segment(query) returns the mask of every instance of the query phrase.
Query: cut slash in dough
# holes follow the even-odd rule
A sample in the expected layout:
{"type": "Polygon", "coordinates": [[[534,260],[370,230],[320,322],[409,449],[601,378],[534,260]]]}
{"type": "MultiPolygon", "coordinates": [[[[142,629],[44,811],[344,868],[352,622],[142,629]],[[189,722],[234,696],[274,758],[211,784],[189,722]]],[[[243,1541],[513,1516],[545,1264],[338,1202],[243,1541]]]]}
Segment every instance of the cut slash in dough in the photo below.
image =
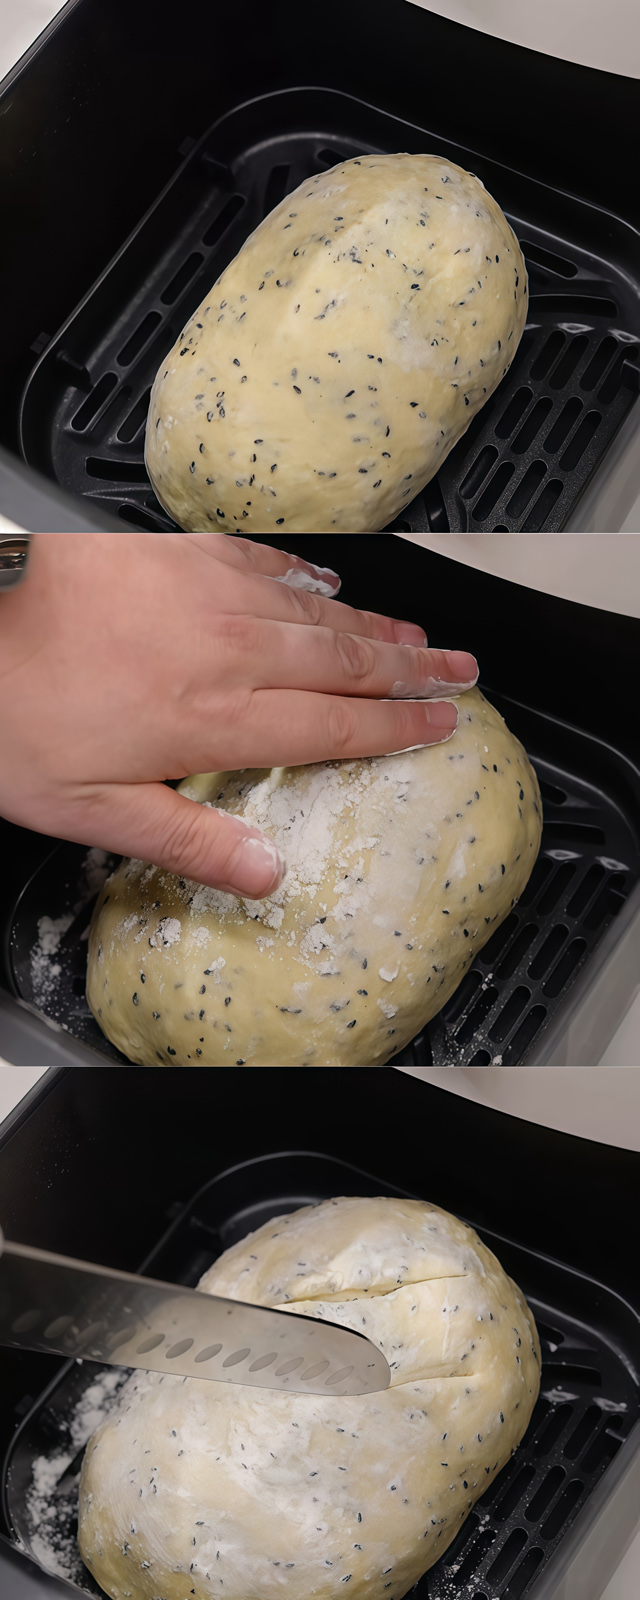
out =
{"type": "Polygon", "coordinates": [[[540,846],[542,815],[537,778],[520,743],[478,689],[459,697],[460,721],[452,740],[393,756],[256,772],[220,773],[187,780],[181,788],[195,799],[242,815],[276,842],[288,867],[281,886],[267,901],[243,901],[137,861],[124,861],[100,893],[90,930],[87,995],[92,1011],[109,1039],[134,1063],[186,1065],[373,1065],[389,1060],[441,1009],[496,926],[506,917],[528,881],[540,846]]]}
{"type": "Polygon", "coordinates": [[[384,1352],[391,1367],[391,1386],[384,1392],[359,1397],[315,1396],[137,1372],[121,1392],[116,1411],[87,1445],[80,1485],[79,1545],[83,1559],[111,1600],[206,1599],[219,1592],[227,1599],[337,1600],[348,1582],[353,1600],[399,1600],[449,1546],[472,1507],[500,1471],[526,1431],[539,1390],[540,1350],[534,1319],[519,1290],[470,1227],[436,1207],[419,1201],[381,1198],[336,1198],[272,1220],[224,1253],[200,1282],[203,1291],[333,1320],[364,1333],[384,1352]]]}
{"type": "Polygon", "coordinates": [[[146,463],[156,496],[183,530],[286,534],[329,530],[365,532],[383,529],[424,487],[508,370],[522,335],[527,315],[527,273],[519,244],[500,207],[475,176],[439,156],[401,153],[351,159],[303,183],[268,215],[213,286],[160,366],[152,391],[146,433],[146,463]]]}

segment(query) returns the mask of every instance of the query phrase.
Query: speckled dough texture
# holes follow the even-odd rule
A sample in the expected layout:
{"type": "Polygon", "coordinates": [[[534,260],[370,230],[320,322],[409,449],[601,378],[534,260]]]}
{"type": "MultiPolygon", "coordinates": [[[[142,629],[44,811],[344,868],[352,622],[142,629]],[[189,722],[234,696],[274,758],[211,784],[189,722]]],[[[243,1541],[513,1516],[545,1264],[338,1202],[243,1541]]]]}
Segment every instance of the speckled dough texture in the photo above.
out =
{"type": "Polygon", "coordinates": [[[353,1600],[399,1600],[448,1547],[472,1507],[506,1462],[526,1431],[540,1386],[540,1348],[534,1320],[520,1292],[471,1228],[427,1202],[382,1198],[330,1200],[269,1222],[221,1256],[200,1282],[203,1291],[326,1318],[362,1331],[387,1355],[392,1385],[383,1392],[364,1397],[310,1396],[138,1372],[123,1389],[117,1410],[88,1444],[80,1484],[79,1540],[82,1557],[111,1600],[204,1600],[221,1593],[228,1599],[336,1600],[348,1582],[353,1600]]]}
{"type": "Polygon", "coordinates": [[[373,531],[383,529],[430,479],[509,368],[526,323],[527,273],[519,244],[499,206],[476,177],[439,156],[400,153],[349,160],[309,180],[282,201],[257,228],[205,298],[160,367],[152,390],[146,436],[146,463],[157,497],[182,529],[256,532],[373,531]]]}
{"type": "Polygon", "coordinates": [[[459,729],[448,742],[391,756],[303,767],[207,775],[185,781],[185,793],[244,817],[275,841],[288,865],[281,887],[266,901],[241,900],[137,861],[125,860],[107,882],[97,902],[89,937],[87,998],[106,1036],[134,1063],[187,1065],[368,1065],[384,1063],[420,1030],[453,993],[478,951],[518,899],[533,869],[541,838],[541,802],[536,776],[520,743],[478,689],[461,696],[459,729]]]}

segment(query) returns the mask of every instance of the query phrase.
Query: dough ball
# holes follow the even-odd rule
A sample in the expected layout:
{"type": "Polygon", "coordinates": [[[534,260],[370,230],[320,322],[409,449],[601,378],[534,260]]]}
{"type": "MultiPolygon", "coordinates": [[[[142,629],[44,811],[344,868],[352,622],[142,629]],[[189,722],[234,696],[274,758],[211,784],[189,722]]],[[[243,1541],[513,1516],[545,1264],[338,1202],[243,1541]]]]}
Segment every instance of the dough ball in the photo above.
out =
{"type": "Polygon", "coordinates": [[[459,726],[451,741],[401,754],[263,772],[220,773],[187,780],[182,789],[199,800],[242,815],[274,839],[288,865],[281,887],[265,901],[241,900],[135,860],[125,860],[106,883],[95,908],[89,938],[87,999],[106,1036],[133,1062],[184,1065],[368,1065],[384,1063],[417,1033],[451,996],[478,952],[521,894],[534,865],[541,838],[541,804],[537,779],[522,747],[478,689],[461,696],[459,726]]]}
{"type": "Polygon", "coordinates": [[[510,366],[526,323],[528,274],[518,242],[500,208],[476,177],[439,156],[400,153],[349,160],[303,183],[260,224],[202,302],[159,369],[152,392],[146,434],[146,465],[158,499],[183,530],[269,533],[380,530],[426,485],[510,366]]]}
{"type": "Polygon", "coordinates": [[[269,1222],[222,1255],[201,1281],[201,1290],[329,1319],[362,1331],[385,1353],[392,1371],[388,1390],[362,1397],[311,1396],[147,1373],[134,1374],[122,1391],[117,1410],[87,1445],[80,1483],[79,1545],[83,1559],[111,1600],[206,1600],[221,1592],[228,1599],[337,1600],[348,1581],[352,1600],[399,1600],[446,1549],[474,1504],[504,1465],[527,1429],[540,1384],[540,1350],[534,1319],[519,1290],[471,1228],[437,1207],[419,1201],[381,1198],[330,1200],[269,1222]]]}

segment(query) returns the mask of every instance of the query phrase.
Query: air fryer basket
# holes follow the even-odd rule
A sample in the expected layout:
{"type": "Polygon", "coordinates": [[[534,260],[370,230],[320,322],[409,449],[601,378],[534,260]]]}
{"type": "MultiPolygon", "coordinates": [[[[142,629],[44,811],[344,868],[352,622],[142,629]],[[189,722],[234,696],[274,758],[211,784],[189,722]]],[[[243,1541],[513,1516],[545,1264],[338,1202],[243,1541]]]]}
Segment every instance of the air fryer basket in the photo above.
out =
{"type": "MultiPolygon", "coordinates": [[[[551,1022],[575,978],[592,957],[603,934],[640,878],[640,772],[616,750],[582,731],[488,691],[531,756],[541,784],[544,818],[541,853],[520,901],[479,954],[450,1001],[413,1043],[396,1057],[398,1064],[432,1065],[485,1064],[498,1059],[510,1066],[535,1057],[535,1044],[551,1022]]],[[[54,848],[22,889],[10,921],[9,944],[10,972],[14,993],[61,1024],[71,1036],[96,1049],[96,1059],[125,1060],[104,1037],[85,1000],[86,934],[92,903],[84,878],[85,848],[63,844],[54,848]],[[59,974],[43,987],[37,960],[39,919],[73,916],[54,955],[59,974]]]]}
{"type": "Polygon", "coordinates": [[[77,496],[85,496],[127,524],[148,530],[174,527],[151,490],[143,459],[144,430],[151,385],[159,363],[204,295],[266,213],[297,184],[346,158],[379,151],[434,151],[474,171],[501,204],[521,241],[530,276],[530,318],[511,370],[448,457],[437,476],[394,523],[392,531],[526,531],[563,528],[639,391],[639,264],[634,259],[634,230],[621,218],[452,141],[335,90],[309,86],[262,95],[224,114],[198,141],[184,140],[181,166],[55,337],[42,332],[30,347],[37,357],[21,400],[20,441],[25,460],[77,496]]]}
{"type": "MultiPolygon", "coordinates": [[[[466,1520],[455,1542],[412,1591],[422,1600],[535,1600],[541,1579],[558,1554],[565,1535],[640,1417],[640,1330],[637,1316],[621,1297],[589,1277],[483,1227],[480,1234],[525,1293],[539,1325],[543,1357],[541,1394],[524,1441],[466,1520]]],[[[179,1213],[140,1269],[158,1277],[193,1285],[222,1251],[273,1216],[337,1194],[406,1194],[404,1190],[344,1162],[319,1153],[286,1152],[242,1163],[211,1180],[179,1213]]],[[[9,1526],[27,1553],[32,1553],[33,1528],[25,1505],[35,1458],[69,1451],[69,1419],[76,1403],[100,1370],[95,1365],[69,1362],[35,1403],[15,1433],[3,1471],[4,1507],[9,1526]]],[[[77,1528],[75,1497],[82,1452],[69,1465],[56,1491],[58,1538],[72,1542],[77,1528]]],[[[78,1558],[70,1589],[94,1596],[103,1594],[78,1558]]]]}

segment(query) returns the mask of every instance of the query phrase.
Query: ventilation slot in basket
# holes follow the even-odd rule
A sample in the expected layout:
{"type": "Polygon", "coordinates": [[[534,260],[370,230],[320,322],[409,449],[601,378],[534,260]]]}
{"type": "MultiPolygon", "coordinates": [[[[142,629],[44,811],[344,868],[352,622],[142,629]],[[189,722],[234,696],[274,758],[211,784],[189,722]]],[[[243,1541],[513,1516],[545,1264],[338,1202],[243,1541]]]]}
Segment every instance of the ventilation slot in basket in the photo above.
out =
{"type": "Polygon", "coordinates": [[[144,318],[118,354],[117,359],[120,366],[124,367],[130,365],[140,353],[161,321],[161,314],[156,311],[151,311],[144,318]]]}
{"type": "Polygon", "coordinates": [[[149,406],[151,391],[150,387],[141,397],[129,413],[120,427],[116,437],[123,442],[130,443],[140,431],[146,422],[149,406]]]}
{"type": "Polygon", "coordinates": [[[202,237],[202,242],[206,247],[211,247],[219,242],[231,224],[242,209],[245,204],[245,197],[239,194],[235,194],[229,198],[224,206],[210,225],[202,237]]]}
{"type": "Polygon", "coordinates": [[[103,375],[71,420],[71,426],[76,431],[84,431],[97,417],[100,411],[118,383],[116,373],[110,372],[103,375]]]}
{"type": "Polygon", "coordinates": [[[523,254],[528,262],[532,262],[564,278],[569,279],[575,277],[579,271],[575,263],[536,244],[521,238],[520,243],[523,254]]]}
{"type": "Polygon", "coordinates": [[[191,280],[203,263],[204,257],[201,252],[193,252],[182,265],[161,294],[161,299],[164,304],[171,305],[180,297],[191,280]]]}

